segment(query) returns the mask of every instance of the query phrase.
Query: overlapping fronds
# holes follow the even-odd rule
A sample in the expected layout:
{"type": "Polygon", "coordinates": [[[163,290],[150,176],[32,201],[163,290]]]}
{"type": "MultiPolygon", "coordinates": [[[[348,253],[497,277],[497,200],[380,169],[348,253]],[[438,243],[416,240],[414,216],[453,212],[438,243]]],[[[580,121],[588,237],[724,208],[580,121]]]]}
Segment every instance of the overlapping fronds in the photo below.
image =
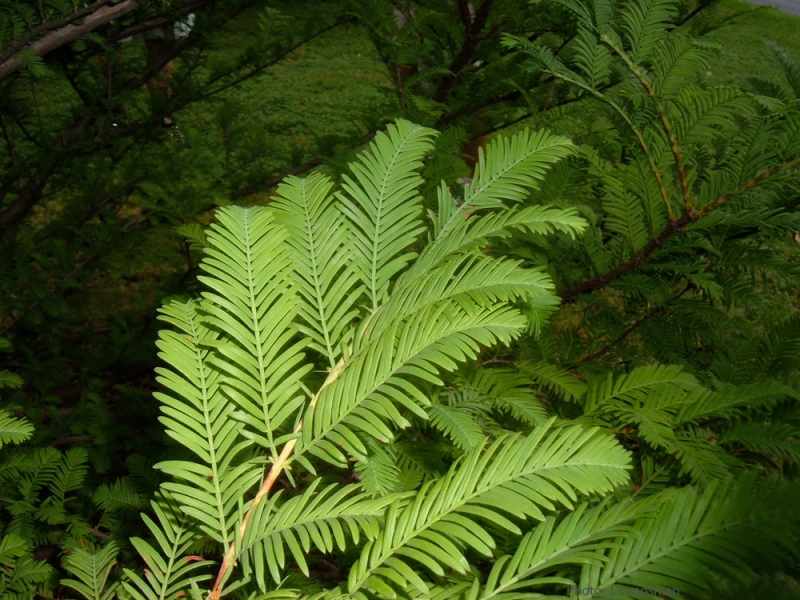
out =
{"type": "Polygon", "coordinates": [[[253,440],[277,454],[275,436],[307,400],[301,391],[301,379],[310,369],[311,365],[303,365],[305,340],[296,341],[292,324],[297,311],[296,290],[292,275],[294,266],[285,228],[276,224],[272,211],[254,208],[249,210],[222,211],[218,214],[219,224],[212,227],[207,236],[209,247],[200,268],[207,274],[197,278],[213,290],[204,294],[208,301],[206,322],[209,327],[226,332],[225,338],[202,340],[206,344],[214,347],[216,353],[209,358],[224,376],[224,394],[238,404],[243,412],[238,416],[248,427],[248,433],[253,440]]]}
{"type": "Polygon", "coordinates": [[[353,434],[354,428],[383,441],[394,439],[385,422],[386,418],[402,428],[410,422],[394,407],[394,402],[425,419],[425,414],[419,406],[428,406],[429,401],[416,384],[406,378],[412,376],[440,386],[439,370],[454,370],[456,362],[476,357],[480,345],[507,344],[523,330],[526,318],[512,308],[483,308],[471,303],[448,301],[419,311],[406,321],[398,322],[378,336],[351,359],[342,374],[323,389],[316,406],[307,410],[301,443],[297,452],[307,452],[338,465],[346,464],[341,448],[357,457],[366,453],[363,443],[353,434]]]}
{"type": "Polygon", "coordinates": [[[461,256],[455,255],[445,260],[413,280],[413,285],[398,285],[393,295],[376,313],[368,324],[368,328],[362,335],[374,338],[395,322],[427,308],[449,302],[471,302],[481,305],[513,300],[517,298],[530,299],[538,297],[552,297],[554,288],[551,278],[540,269],[521,268],[521,261],[471,255],[461,256]]]}
{"type": "Polygon", "coordinates": [[[524,436],[503,436],[485,449],[479,449],[468,454],[441,479],[422,488],[411,503],[405,506],[396,501],[386,511],[384,527],[375,540],[368,543],[350,572],[348,588],[351,595],[365,587],[385,592],[392,585],[404,586],[408,581],[424,593],[429,588],[416,570],[419,565],[442,577],[445,567],[464,574],[470,570],[462,550],[468,547],[489,557],[495,544],[491,535],[478,520],[520,534],[519,529],[507,516],[545,520],[543,510],[554,510],[557,505],[572,508],[577,496],[608,491],[625,480],[629,461],[628,454],[611,437],[578,427],[554,430],[549,423],[524,436]],[[406,560],[416,563],[412,568],[406,560]]]}
{"type": "Polygon", "coordinates": [[[703,419],[718,418],[729,418],[741,415],[751,410],[773,406],[780,400],[789,398],[798,399],[798,392],[789,386],[773,381],[767,381],[762,383],[731,387],[715,394],[709,394],[683,407],[676,417],[677,423],[695,423],[703,419]]]}
{"type": "Polygon", "coordinates": [[[485,439],[485,435],[478,418],[483,408],[479,403],[471,403],[467,401],[454,404],[434,402],[428,410],[431,426],[449,438],[456,447],[465,450],[470,450],[481,444],[485,439]]]}
{"type": "MultiPolygon", "coordinates": [[[[225,584],[236,562],[243,565],[241,584],[251,577],[266,595],[286,577],[288,557],[305,574],[310,575],[309,555],[368,545],[386,533],[386,511],[403,510],[420,485],[437,495],[468,479],[479,516],[500,497],[518,497],[518,482],[547,482],[542,496],[530,486],[523,513],[541,518],[556,506],[547,497],[569,507],[579,494],[603,492],[623,481],[628,457],[612,438],[577,429],[566,431],[541,429],[526,441],[512,436],[484,451],[485,433],[500,433],[490,413],[505,414],[529,426],[544,422],[547,415],[525,375],[487,370],[456,388],[465,398],[435,392],[446,374],[492,345],[509,343],[526,329],[527,318],[513,303],[541,299],[554,304],[553,282],[543,269],[525,268],[520,261],[491,257],[480,252],[490,239],[521,229],[545,235],[558,231],[574,236],[585,224],[573,211],[542,206],[508,210],[502,201],[522,199],[552,163],[574,151],[567,140],[543,132],[522,134],[490,145],[468,197],[474,208],[496,209],[478,217],[458,207],[444,187],[433,239],[418,258],[412,250],[424,228],[417,191],[422,158],[431,146],[432,131],[400,120],[380,135],[353,166],[353,178],[345,178],[342,192],[332,193],[330,181],[320,175],[285,181],[270,208],[223,208],[205,237],[200,280],[208,289],[201,300],[170,301],[161,315],[175,330],[162,332],[158,347],[168,366],[157,371],[165,392],[158,392],[167,433],[192,453],[193,459],[164,461],[157,466],[174,479],[162,485],[170,506],[156,512],[170,534],[161,534],[159,551],[140,539],[135,542],[141,555],[161,568],[148,581],[134,577],[126,589],[150,596],[148,589],[175,590],[187,580],[171,566],[198,532],[222,545],[224,555],[211,597],[225,584]],[[426,420],[468,454],[475,471],[453,470],[441,480],[448,464],[395,441],[398,430],[426,420]],[[321,462],[355,470],[359,485],[323,484],[316,474],[321,462]],[[302,489],[268,493],[291,464],[290,485],[304,483],[302,489]],[[323,363],[324,382],[314,375],[315,357],[302,354],[305,347],[312,348],[323,363]],[[587,469],[592,451],[602,456],[600,470],[587,469]],[[188,518],[174,521],[176,508],[188,518]]],[[[500,513],[488,519],[510,524],[500,513]]]]}
{"type": "Polygon", "coordinates": [[[557,231],[566,233],[572,236],[583,231],[587,224],[573,208],[560,210],[545,206],[536,206],[515,210],[511,210],[466,218],[450,217],[450,223],[456,224],[445,234],[441,234],[425,247],[416,261],[397,281],[396,290],[411,284],[413,281],[438,265],[450,256],[467,253],[483,246],[492,238],[509,236],[514,231],[529,231],[541,234],[550,234],[557,231]]]}
{"type": "Polygon", "coordinates": [[[31,541],[12,532],[0,537],[0,563],[3,567],[0,571],[0,595],[11,600],[21,600],[31,597],[31,589],[35,589],[37,585],[47,581],[53,571],[53,567],[43,560],[35,560],[29,556],[31,548],[31,541]]]}
{"type": "Polygon", "coordinates": [[[244,552],[244,571],[246,575],[253,571],[261,589],[266,589],[265,574],[267,568],[277,584],[281,581],[286,563],[286,554],[290,555],[303,573],[309,577],[309,571],[305,556],[314,548],[322,553],[329,553],[337,549],[342,552],[352,545],[358,544],[361,538],[374,539],[380,530],[384,508],[396,499],[397,495],[374,499],[370,493],[360,493],[358,485],[340,486],[333,484],[318,490],[321,480],[317,479],[309,485],[303,493],[284,501],[280,493],[275,494],[270,500],[260,505],[252,517],[251,523],[241,547],[244,552]]]}
{"type": "Polygon", "coordinates": [[[663,390],[672,392],[665,397],[672,398],[678,392],[691,390],[700,386],[697,380],[689,374],[684,372],[680,366],[664,365],[651,365],[636,369],[630,373],[614,378],[610,372],[604,381],[594,382],[587,392],[583,402],[586,415],[596,411],[602,411],[616,401],[632,404],[646,402],[653,392],[663,390]]]}
{"type": "Polygon", "coordinates": [[[547,419],[547,412],[539,394],[537,394],[536,383],[542,386],[543,380],[547,375],[545,368],[538,371],[544,378],[536,380],[534,373],[538,370],[533,365],[531,368],[518,371],[484,368],[478,369],[468,380],[467,387],[476,391],[481,398],[483,404],[497,411],[509,414],[519,422],[528,425],[542,425],[547,419]]]}
{"type": "Polygon", "coordinates": [[[724,576],[730,581],[745,581],[760,563],[788,564],[797,558],[796,536],[798,524],[794,497],[796,486],[765,483],[757,485],[752,477],[745,477],[740,481],[715,484],[702,491],[691,487],[666,491],[663,502],[655,516],[648,516],[635,524],[640,536],[613,549],[601,551],[607,562],[602,565],[587,565],[581,574],[580,587],[606,588],[616,584],[642,588],[679,589],[682,596],[703,597],[715,584],[716,579],[708,574],[713,573],[724,576]],[[755,485],[759,493],[752,493],[755,485]]]}
{"type": "Polygon", "coordinates": [[[654,508],[654,502],[623,503],[609,506],[608,501],[595,506],[583,503],[561,520],[552,516],[548,517],[524,536],[513,555],[503,555],[496,562],[482,586],[476,581],[469,591],[461,596],[465,600],[513,600],[544,586],[561,584],[577,588],[576,581],[563,576],[563,567],[577,565],[603,565],[604,551],[632,542],[639,534],[631,524],[654,508]]]}
{"type": "Polygon", "coordinates": [[[653,365],[636,369],[615,379],[610,373],[604,382],[595,382],[585,396],[585,414],[594,422],[604,422],[618,431],[634,432],[657,453],[662,450],[676,459],[679,466],[675,472],[680,476],[686,474],[695,482],[707,483],[712,480],[728,478],[744,459],[758,462],[783,461],[796,462],[796,429],[790,425],[784,427],[755,422],[742,423],[738,420],[774,408],[779,402],[796,399],[798,393],[791,387],[772,381],[740,386],[726,386],[718,390],[706,388],[679,366],[653,365]],[[766,435],[773,429],[776,439],[767,442],[766,435]],[[749,456],[740,456],[740,450],[750,451],[749,456]]]}

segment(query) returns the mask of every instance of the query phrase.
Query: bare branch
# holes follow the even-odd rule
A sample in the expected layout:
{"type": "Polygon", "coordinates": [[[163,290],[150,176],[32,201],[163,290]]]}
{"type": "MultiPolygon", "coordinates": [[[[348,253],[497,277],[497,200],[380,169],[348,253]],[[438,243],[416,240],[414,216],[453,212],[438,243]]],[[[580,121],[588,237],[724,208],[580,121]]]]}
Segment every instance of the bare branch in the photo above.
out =
{"type": "Polygon", "coordinates": [[[92,13],[103,6],[111,2],[111,0],[99,0],[57,21],[42,24],[31,31],[30,34],[8,48],[6,52],[0,56],[0,64],[2,64],[23,48],[34,40],[38,36],[49,31],[60,28],[88,14],[92,13]]]}
{"type": "MultiPolygon", "coordinates": [[[[124,0],[118,4],[111,6],[102,6],[86,18],[82,24],[78,25],[69,24],[57,30],[43,38],[30,44],[27,48],[38,56],[42,56],[49,52],[73,41],[101,26],[108,23],[137,8],[138,4],[137,0],[124,0]]],[[[21,59],[13,56],[0,63],[0,79],[7,77],[22,68],[23,63],[21,59]]]]}

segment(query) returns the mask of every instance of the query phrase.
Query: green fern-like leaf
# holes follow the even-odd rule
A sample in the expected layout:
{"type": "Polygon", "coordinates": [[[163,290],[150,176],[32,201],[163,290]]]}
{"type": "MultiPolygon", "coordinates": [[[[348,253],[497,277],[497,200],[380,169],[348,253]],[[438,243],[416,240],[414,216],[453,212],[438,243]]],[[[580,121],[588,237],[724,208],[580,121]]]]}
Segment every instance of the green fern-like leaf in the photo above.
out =
{"type": "Polygon", "coordinates": [[[100,550],[96,552],[90,552],[81,548],[73,548],[64,560],[64,566],[67,571],[78,579],[62,579],[61,584],[74,589],[90,600],[109,600],[115,596],[118,583],[107,584],[110,571],[115,564],[118,551],[114,542],[109,542],[100,550]]]}
{"type": "Polygon", "coordinates": [[[351,569],[348,588],[352,595],[362,588],[391,582],[401,585],[409,582],[425,594],[429,588],[418,574],[403,561],[411,560],[442,576],[446,567],[462,574],[470,570],[461,548],[469,547],[484,555],[490,555],[495,541],[478,522],[491,523],[515,533],[521,532],[502,512],[523,519],[527,517],[544,520],[542,509],[553,510],[557,504],[571,508],[578,495],[608,490],[626,480],[629,456],[612,438],[576,426],[567,430],[551,430],[549,424],[536,429],[527,437],[511,436],[498,439],[489,448],[474,451],[454,466],[444,478],[422,488],[412,503],[404,507],[396,501],[388,508],[385,518],[386,524],[376,540],[366,545],[360,558],[351,569]]]}
{"type": "Polygon", "coordinates": [[[301,329],[312,340],[311,347],[327,357],[331,369],[338,362],[340,354],[339,347],[357,313],[354,306],[360,295],[358,287],[359,278],[350,228],[346,226],[345,219],[335,202],[335,196],[330,194],[331,182],[321,175],[312,175],[306,179],[288,178],[277,188],[278,197],[270,204],[276,212],[276,220],[285,225],[289,233],[288,241],[293,249],[294,275],[299,283],[301,329]]]}
{"type": "Polygon", "coordinates": [[[754,486],[753,477],[746,477],[740,481],[712,484],[703,491],[689,487],[665,492],[663,504],[654,517],[646,517],[635,525],[641,534],[633,541],[609,551],[602,551],[607,561],[603,566],[587,565],[581,574],[580,587],[606,588],[612,585],[639,587],[678,589],[682,595],[702,598],[714,582],[708,572],[722,573],[735,582],[746,576],[755,563],[779,557],[777,562],[790,561],[795,554],[793,547],[784,543],[780,531],[788,529],[796,532],[797,520],[794,512],[793,487],[789,485],[776,488],[769,485],[754,486]]]}
{"type": "Polygon", "coordinates": [[[130,569],[123,570],[130,581],[121,582],[126,591],[137,600],[164,600],[177,597],[178,593],[184,593],[190,586],[211,578],[211,574],[195,572],[213,563],[198,556],[187,556],[186,553],[195,542],[197,535],[187,525],[187,516],[181,512],[174,500],[167,495],[162,495],[150,504],[157,519],[155,520],[146,515],[142,515],[143,520],[157,543],[156,547],[138,537],[131,538],[131,542],[148,567],[144,578],[130,569]]]}
{"type": "Polygon", "coordinates": [[[196,301],[183,303],[174,301],[163,308],[161,318],[174,326],[177,331],[162,331],[159,340],[160,355],[172,368],[157,368],[158,380],[168,391],[154,394],[162,403],[162,421],[169,435],[196,455],[197,461],[164,461],[156,467],[184,481],[164,483],[164,489],[169,490],[187,513],[199,521],[201,528],[214,539],[224,544],[230,543],[239,494],[254,485],[260,476],[260,469],[246,461],[237,463],[236,458],[252,442],[240,438],[241,423],[233,418],[235,407],[223,394],[220,388],[220,375],[209,366],[209,350],[204,344],[217,339],[218,333],[203,323],[199,312],[204,304],[196,301]]]}
{"type": "Polygon", "coordinates": [[[214,347],[217,352],[209,357],[210,363],[224,375],[224,393],[238,404],[243,411],[236,416],[248,425],[248,435],[276,456],[278,452],[274,436],[304,403],[300,380],[312,367],[302,364],[304,356],[301,351],[305,344],[294,339],[294,330],[291,325],[297,311],[296,288],[292,283],[292,256],[285,228],[276,224],[273,212],[260,208],[242,210],[223,210],[218,213],[219,224],[213,227],[207,236],[209,246],[200,268],[207,274],[198,278],[213,291],[205,293],[208,326],[227,333],[223,338],[211,337],[202,342],[214,347]]]}
{"type": "Polygon", "coordinates": [[[417,126],[405,121],[400,120],[388,128],[386,133],[379,133],[370,146],[371,152],[362,154],[360,161],[350,165],[355,179],[345,176],[343,187],[345,193],[339,196],[341,207],[352,226],[362,279],[366,287],[373,311],[387,296],[389,281],[414,257],[406,249],[423,230],[421,218],[421,199],[415,189],[423,182],[418,173],[422,165],[421,159],[432,147],[433,130],[417,126]]]}
{"type": "Polygon", "coordinates": [[[32,424],[26,418],[17,418],[13,416],[7,411],[0,411],[0,447],[7,444],[18,444],[28,439],[32,436],[34,429],[32,424]]]}

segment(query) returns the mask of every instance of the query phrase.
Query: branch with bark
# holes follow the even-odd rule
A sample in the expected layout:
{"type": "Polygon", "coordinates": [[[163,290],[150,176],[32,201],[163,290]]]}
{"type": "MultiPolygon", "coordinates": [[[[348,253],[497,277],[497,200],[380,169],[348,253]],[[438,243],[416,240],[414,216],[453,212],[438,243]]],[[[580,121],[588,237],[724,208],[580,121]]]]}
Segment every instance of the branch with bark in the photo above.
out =
{"type": "MultiPolygon", "coordinates": [[[[83,11],[79,11],[64,20],[68,23],[42,38],[20,47],[18,43],[4,55],[0,67],[0,79],[5,78],[22,69],[24,62],[23,58],[19,56],[20,52],[28,51],[39,57],[72,42],[102,26],[136,9],[139,5],[137,0],[123,0],[117,4],[109,6],[107,2],[95,3],[102,5],[87,15],[82,24],[76,25],[71,22],[84,15],[75,16],[83,11]]],[[[33,33],[29,37],[35,37],[33,33]]],[[[48,26],[43,25],[40,29],[48,26]]]]}
{"type": "MultiPolygon", "coordinates": [[[[17,197],[0,212],[0,232],[11,227],[20,221],[40,199],[49,180],[66,159],[74,157],[75,147],[81,133],[85,132],[104,111],[102,106],[96,104],[86,107],[84,114],[73,122],[61,137],[40,168],[34,171],[17,197]]],[[[311,33],[284,50],[281,55],[272,60],[257,66],[230,81],[214,86],[220,78],[210,79],[204,88],[189,97],[179,98],[171,102],[170,111],[176,111],[196,102],[209,98],[257,76],[315,38],[349,21],[345,19],[336,21],[311,33]]],[[[113,94],[138,89],[180,54],[205,39],[202,34],[192,34],[152,60],[136,77],[114,90],[113,94]]],[[[164,114],[153,114],[146,121],[121,128],[115,132],[115,138],[131,136],[135,139],[143,139],[152,128],[161,124],[164,114]]],[[[292,169],[274,179],[276,185],[287,175],[301,173],[321,163],[323,159],[315,159],[312,164],[292,169]]],[[[132,33],[136,27],[152,28],[165,17],[158,17],[134,27],[122,30],[122,33],[132,33]]],[[[210,2],[210,0],[195,0],[183,5],[178,11],[190,11],[210,2]]],[[[237,7],[235,11],[225,14],[226,19],[234,17],[253,4],[248,2],[237,7]]],[[[80,154],[91,153],[96,149],[96,145],[91,145],[80,154]]],[[[239,193],[238,198],[247,193],[239,193]]]]}
{"type": "Polygon", "coordinates": [[[100,8],[110,3],[112,0],[99,0],[56,21],[45,23],[35,28],[26,36],[17,42],[11,45],[0,57],[0,66],[15,54],[34,41],[39,36],[49,31],[63,27],[85,16],[95,12],[100,8]]]}
{"type": "Polygon", "coordinates": [[[465,66],[469,64],[478,45],[483,38],[482,34],[488,19],[493,0],[484,0],[473,18],[469,9],[469,4],[465,1],[459,1],[459,14],[465,29],[465,38],[460,50],[449,66],[450,73],[441,79],[433,96],[433,100],[442,103],[455,84],[459,73],[465,66]]]}
{"type": "Polygon", "coordinates": [[[563,304],[568,304],[576,301],[581,295],[590,293],[604,287],[614,281],[639,269],[653,254],[657,250],[665,244],[677,233],[682,233],[687,225],[698,220],[713,210],[721,206],[738,195],[756,186],[775,175],[782,172],[787,171],[800,164],[800,158],[766,170],[740,187],[720,197],[698,210],[690,210],[678,219],[670,222],[658,236],[651,238],[647,245],[630,259],[621,263],[614,269],[590,279],[574,284],[566,289],[559,292],[563,304]]]}

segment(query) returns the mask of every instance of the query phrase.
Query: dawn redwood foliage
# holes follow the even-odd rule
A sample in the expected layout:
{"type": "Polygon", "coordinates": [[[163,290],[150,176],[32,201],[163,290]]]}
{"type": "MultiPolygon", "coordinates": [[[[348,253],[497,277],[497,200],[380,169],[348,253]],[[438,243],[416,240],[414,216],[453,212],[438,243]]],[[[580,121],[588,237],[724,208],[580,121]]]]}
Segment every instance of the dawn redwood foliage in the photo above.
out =
{"type": "MultiPolygon", "coordinates": [[[[423,219],[419,172],[434,132],[400,120],[378,136],[345,176],[338,192],[322,174],[284,182],[269,207],[222,209],[207,234],[200,278],[206,289],[199,299],[174,299],[162,308],[162,319],[173,327],[160,335],[162,425],[189,454],[156,465],[169,476],[154,506],[160,520],[147,522],[159,546],[136,539],[135,546],[150,567],[147,579],[128,569],[124,587],[137,599],[196,584],[211,599],[242,585],[264,598],[513,598],[534,591],[564,594],[569,586],[602,588],[613,585],[678,589],[690,597],[703,597],[732,577],[755,578],[756,556],[766,569],[789,568],[795,559],[792,540],[797,524],[793,508],[794,484],[759,480],[712,439],[712,432],[759,428],[760,418],[747,418],[798,396],[794,388],[774,382],[738,386],[704,385],[680,366],[652,364],[581,387],[580,380],[563,383],[582,414],[569,420],[550,417],[525,372],[487,366],[465,370],[458,368],[494,346],[511,342],[552,313],[553,280],[542,270],[485,251],[488,244],[517,230],[571,241],[587,227],[574,209],[519,205],[552,165],[577,151],[567,138],[526,131],[491,144],[458,201],[444,184],[438,188],[438,209],[423,219]],[[176,572],[191,544],[206,540],[203,557],[216,573],[198,575],[199,562],[176,572]],[[319,560],[327,553],[337,553],[338,585],[318,581],[319,560]],[[611,434],[634,433],[640,447],[634,453],[611,434]],[[646,480],[634,486],[630,473],[641,472],[646,480]]],[[[792,461],[797,456],[792,440],[762,451],[792,461]]]]}
{"type": "MultiPolygon", "coordinates": [[[[776,51],[786,81],[753,83],[753,89],[706,88],[698,76],[718,48],[697,40],[670,0],[641,0],[621,4],[566,0],[559,5],[574,15],[575,35],[554,47],[552,37],[505,35],[502,43],[526,77],[548,82],[564,105],[546,117],[554,128],[589,132],[573,140],[540,127],[491,140],[469,180],[451,181],[437,154],[443,134],[401,118],[387,125],[337,180],[320,173],[284,179],[266,205],[220,207],[211,225],[181,227],[201,255],[197,293],[168,298],[159,312],[158,422],[172,442],[169,456],[156,465],[158,491],[142,516],[144,533],[129,537],[127,526],[144,505],[142,471],[81,494],[92,456],[67,436],[39,448],[30,414],[11,404],[0,412],[0,481],[4,490],[0,521],[0,594],[11,599],[54,595],[54,556],[63,551],[61,585],[89,598],[352,598],[505,599],[601,595],[613,586],[679,591],[683,598],[796,598],[800,556],[796,474],[800,453],[800,321],[747,323],[755,315],[768,315],[763,298],[798,274],[781,239],[794,244],[800,158],[800,68],[776,51]]],[[[0,370],[0,387],[20,387],[20,377],[0,370]]],[[[473,25],[488,1],[463,15],[473,25]]],[[[453,95],[459,80],[440,73],[453,95]]],[[[424,23],[423,5],[406,15],[424,23]]],[[[87,391],[86,406],[103,403],[87,391]]]]}

